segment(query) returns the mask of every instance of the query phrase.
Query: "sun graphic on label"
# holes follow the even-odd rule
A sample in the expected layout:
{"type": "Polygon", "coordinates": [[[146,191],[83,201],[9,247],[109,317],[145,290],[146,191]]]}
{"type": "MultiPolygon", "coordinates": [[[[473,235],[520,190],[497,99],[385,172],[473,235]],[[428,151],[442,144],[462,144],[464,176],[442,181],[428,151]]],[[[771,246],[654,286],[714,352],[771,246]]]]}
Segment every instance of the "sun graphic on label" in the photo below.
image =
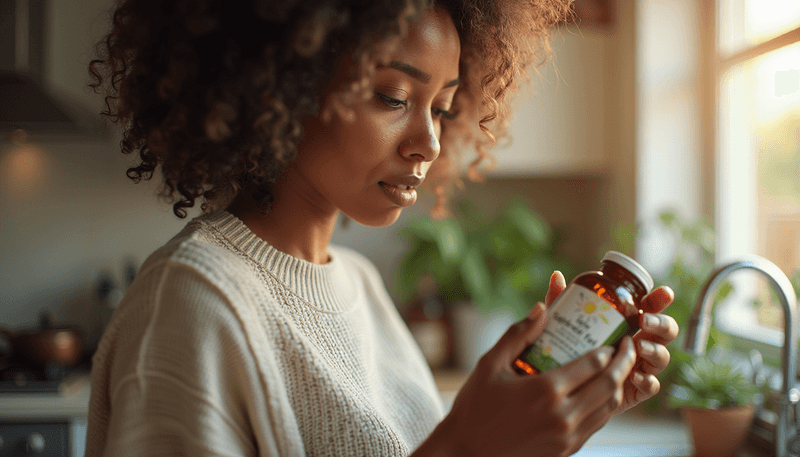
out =
{"type": "Polygon", "coordinates": [[[587,302],[584,307],[584,313],[588,315],[593,315],[597,311],[596,317],[603,321],[606,324],[610,323],[607,318],[601,311],[607,311],[611,309],[607,303],[602,303],[598,312],[597,305],[593,302],[587,302]]]}
{"type": "Polygon", "coordinates": [[[543,355],[548,356],[551,354],[552,348],[549,344],[543,351],[543,355]]]}

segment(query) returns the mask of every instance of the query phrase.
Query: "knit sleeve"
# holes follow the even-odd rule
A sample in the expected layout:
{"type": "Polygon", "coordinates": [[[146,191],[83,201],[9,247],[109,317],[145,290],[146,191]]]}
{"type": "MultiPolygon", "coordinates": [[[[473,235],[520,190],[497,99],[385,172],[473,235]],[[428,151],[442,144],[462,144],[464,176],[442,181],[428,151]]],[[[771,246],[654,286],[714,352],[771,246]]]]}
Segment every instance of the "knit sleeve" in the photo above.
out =
{"type": "MultiPolygon", "coordinates": [[[[229,298],[203,274],[185,264],[168,261],[136,285],[139,290],[132,290],[120,317],[116,321],[110,349],[104,358],[106,362],[108,414],[103,445],[96,455],[113,456],[162,456],[166,455],[217,456],[250,456],[259,453],[257,442],[265,439],[262,433],[272,428],[263,422],[269,420],[263,409],[266,402],[255,360],[242,324],[230,305],[229,298]]],[[[271,455],[270,449],[260,449],[262,455],[271,455]]]]}

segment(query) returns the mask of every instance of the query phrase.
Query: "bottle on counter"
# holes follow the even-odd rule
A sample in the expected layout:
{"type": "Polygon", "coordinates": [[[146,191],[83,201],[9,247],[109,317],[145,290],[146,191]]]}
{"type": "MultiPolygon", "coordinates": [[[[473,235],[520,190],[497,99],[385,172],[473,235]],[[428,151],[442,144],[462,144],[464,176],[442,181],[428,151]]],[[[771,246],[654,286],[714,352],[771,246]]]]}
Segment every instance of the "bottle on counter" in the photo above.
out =
{"type": "Polygon", "coordinates": [[[639,329],[638,324],[642,299],[650,292],[654,285],[652,277],[639,263],[624,254],[610,250],[603,257],[600,270],[586,272],[576,276],[554,302],[548,312],[548,322],[542,334],[534,344],[526,348],[513,364],[514,369],[519,373],[535,374],[563,365],[593,349],[605,345],[615,345],[626,335],[634,335],[639,329]]]}
{"type": "Polygon", "coordinates": [[[101,321],[101,328],[100,333],[104,332],[112,317],[121,302],[125,292],[119,287],[110,272],[105,271],[100,274],[96,284],[96,295],[99,305],[101,321]]]}

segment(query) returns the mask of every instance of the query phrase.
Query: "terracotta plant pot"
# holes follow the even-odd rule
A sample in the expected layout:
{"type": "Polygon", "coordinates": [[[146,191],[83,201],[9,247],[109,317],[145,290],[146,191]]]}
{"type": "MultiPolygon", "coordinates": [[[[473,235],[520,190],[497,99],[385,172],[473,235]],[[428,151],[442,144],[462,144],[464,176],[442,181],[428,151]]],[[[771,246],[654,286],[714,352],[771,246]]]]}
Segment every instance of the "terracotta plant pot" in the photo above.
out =
{"type": "Polygon", "coordinates": [[[754,417],[754,405],[746,405],[715,410],[687,408],[682,409],[682,415],[690,430],[695,450],[695,457],[733,457],[744,442],[754,417]]]}

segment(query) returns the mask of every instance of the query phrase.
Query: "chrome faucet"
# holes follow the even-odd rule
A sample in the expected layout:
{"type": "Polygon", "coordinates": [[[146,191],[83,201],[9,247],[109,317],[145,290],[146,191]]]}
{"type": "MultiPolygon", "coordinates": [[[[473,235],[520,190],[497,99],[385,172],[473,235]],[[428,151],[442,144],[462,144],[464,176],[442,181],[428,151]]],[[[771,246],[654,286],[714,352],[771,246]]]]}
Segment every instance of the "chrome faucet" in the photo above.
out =
{"type": "Polygon", "coordinates": [[[767,259],[757,256],[749,256],[740,260],[723,265],[715,270],[704,285],[688,326],[685,338],[684,348],[687,352],[697,355],[705,353],[711,321],[711,306],[713,299],[713,292],[731,272],[742,269],[752,269],[764,274],[777,292],[784,315],[784,339],[781,359],[782,383],[779,412],[774,437],[775,457],[794,456],[800,439],[796,433],[798,412],[792,409],[798,407],[800,392],[795,386],[798,343],[797,298],[790,281],[781,269],[767,259]]]}

